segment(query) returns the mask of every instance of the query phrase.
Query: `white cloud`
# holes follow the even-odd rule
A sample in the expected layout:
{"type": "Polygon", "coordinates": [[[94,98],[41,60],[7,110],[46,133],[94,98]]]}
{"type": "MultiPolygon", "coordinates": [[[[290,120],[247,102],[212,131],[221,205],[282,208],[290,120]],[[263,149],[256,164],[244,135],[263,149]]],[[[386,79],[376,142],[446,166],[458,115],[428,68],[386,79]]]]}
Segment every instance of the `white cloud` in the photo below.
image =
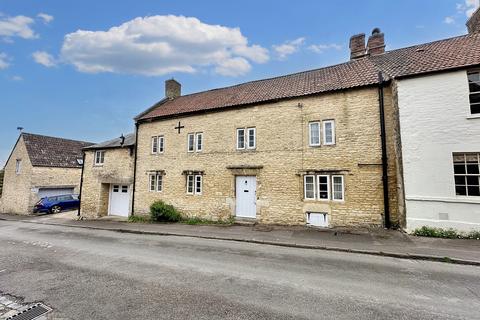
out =
{"type": "Polygon", "coordinates": [[[31,26],[35,21],[31,18],[26,16],[21,15],[13,17],[0,16],[0,37],[4,37],[7,41],[11,41],[11,37],[19,37],[25,39],[33,39],[38,37],[32,29],[31,26]]]}
{"type": "Polygon", "coordinates": [[[338,44],[313,44],[308,47],[308,49],[314,52],[319,54],[331,49],[337,50],[341,50],[342,48],[342,46],[338,44]]]}
{"type": "Polygon", "coordinates": [[[283,44],[277,45],[273,45],[273,48],[275,52],[280,60],[284,60],[290,55],[298,51],[301,46],[305,43],[305,37],[301,37],[294,40],[284,42],[283,44]]]}
{"type": "Polygon", "coordinates": [[[44,13],[40,13],[36,16],[43,20],[44,23],[47,24],[54,20],[54,17],[51,15],[44,13]]]}
{"type": "Polygon", "coordinates": [[[9,59],[6,53],[0,52],[0,70],[8,68],[10,65],[8,59],[9,61],[9,59]]]}
{"type": "Polygon", "coordinates": [[[184,72],[191,73],[203,68],[211,68],[219,74],[233,76],[244,74],[251,69],[251,62],[263,63],[269,60],[268,50],[258,45],[249,45],[247,39],[238,28],[231,28],[223,26],[206,24],[193,17],[167,15],[161,16],[139,17],[105,31],[91,31],[79,30],[65,36],[61,51],[61,58],[63,62],[73,64],[78,71],[92,73],[108,72],[157,76],[173,72],[184,72]]]}
{"type": "Polygon", "coordinates": [[[16,81],[23,81],[23,77],[22,77],[18,75],[14,75],[16,76],[12,76],[11,79],[11,80],[16,81]]]}
{"type": "Polygon", "coordinates": [[[454,17],[448,16],[444,18],[444,23],[447,24],[453,24],[455,21],[454,17]]]}
{"type": "Polygon", "coordinates": [[[462,3],[457,3],[456,7],[458,12],[463,13],[468,17],[470,17],[480,5],[480,0],[464,0],[464,2],[462,3]]]}
{"type": "Polygon", "coordinates": [[[56,65],[56,62],[54,57],[48,53],[44,51],[37,51],[32,54],[34,61],[46,67],[52,67],[56,65]]]}

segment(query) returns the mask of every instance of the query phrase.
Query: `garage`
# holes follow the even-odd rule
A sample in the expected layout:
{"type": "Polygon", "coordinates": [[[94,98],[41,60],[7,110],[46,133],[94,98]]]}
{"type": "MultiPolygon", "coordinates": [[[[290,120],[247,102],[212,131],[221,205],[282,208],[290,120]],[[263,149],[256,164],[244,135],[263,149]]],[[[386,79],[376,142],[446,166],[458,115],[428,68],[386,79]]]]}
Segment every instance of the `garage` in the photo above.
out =
{"type": "Polygon", "coordinates": [[[112,184],[110,188],[109,215],[114,215],[119,216],[128,217],[129,213],[130,193],[130,189],[128,185],[112,184]]]}
{"type": "Polygon", "coordinates": [[[38,193],[38,197],[41,198],[53,196],[63,195],[72,194],[74,193],[74,189],[73,187],[57,188],[39,188],[38,193]]]}

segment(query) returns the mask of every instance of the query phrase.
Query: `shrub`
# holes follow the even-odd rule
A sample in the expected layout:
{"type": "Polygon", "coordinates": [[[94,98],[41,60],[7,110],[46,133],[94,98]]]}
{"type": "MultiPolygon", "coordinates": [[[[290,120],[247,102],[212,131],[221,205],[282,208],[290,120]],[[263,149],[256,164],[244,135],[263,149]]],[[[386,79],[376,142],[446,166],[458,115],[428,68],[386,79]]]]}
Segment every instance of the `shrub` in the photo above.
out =
{"type": "Polygon", "coordinates": [[[162,201],[155,201],[150,207],[150,217],[152,221],[159,222],[177,222],[183,219],[181,215],[172,205],[167,204],[162,201]]]}

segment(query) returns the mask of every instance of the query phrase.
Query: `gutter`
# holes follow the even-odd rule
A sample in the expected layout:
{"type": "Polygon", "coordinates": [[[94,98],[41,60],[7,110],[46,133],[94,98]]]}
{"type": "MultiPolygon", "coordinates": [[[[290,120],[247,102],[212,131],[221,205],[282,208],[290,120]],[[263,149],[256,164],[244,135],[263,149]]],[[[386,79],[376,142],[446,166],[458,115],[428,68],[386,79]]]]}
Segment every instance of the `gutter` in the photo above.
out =
{"type": "Polygon", "coordinates": [[[134,160],[134,165],[133,178],[132,195],[131,214],[133,217],[134,213],[135,196],[136,184],[136,180],[137,164],[137,160],[138,140],[138,133],[139,123],[135,121],[135,131],[134,160]]]}
{"type": "Polygon", "coordinates": [[[79,206],[77,214],[78,217],[80,217],[81,208],[82,200],[82,196],[83,178],[84,172],[85,160],[85,156],[86,156],[85,152],[83,152],[82,161],[82,167],[80,184],[79,199],[79,206]]]}
{"type": "Polygon", "coordinates": [[[386,140],[386,134],[384,102],[384,84],[385,84],[382,72],[378,72],[379,84],[378,90],[379,98],[380,121],[381,133],[382,159],[382,177],[383,187],[384,209],[384,227],[388,229],[391,228],[390,213],[389,200],[388,177],[388,162],[386,140]]]}

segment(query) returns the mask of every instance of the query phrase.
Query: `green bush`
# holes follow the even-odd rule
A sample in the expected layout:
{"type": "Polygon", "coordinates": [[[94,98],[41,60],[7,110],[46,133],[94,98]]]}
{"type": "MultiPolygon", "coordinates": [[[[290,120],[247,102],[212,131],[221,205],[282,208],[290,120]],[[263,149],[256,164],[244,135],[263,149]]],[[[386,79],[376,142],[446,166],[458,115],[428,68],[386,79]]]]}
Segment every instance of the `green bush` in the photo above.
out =
{"type": "Polygon", "coordinates": [[[423,227],[414,230],[412,234],[416,236],[432,237],[436,238],[459,239],[475,239],[480,240],[480,231],[473,231],[467,234],[459,232],[453,229],[432,228],[432,227],[423,226],[423,227]]]}
{"type": "Polygon", "coordinates": [[[183,219],[181,215],[172,205],[167,204],[162,201],[155,201],[150,207],[150,217],[152,221],[159,222],[177,222],[183,219]]]}

